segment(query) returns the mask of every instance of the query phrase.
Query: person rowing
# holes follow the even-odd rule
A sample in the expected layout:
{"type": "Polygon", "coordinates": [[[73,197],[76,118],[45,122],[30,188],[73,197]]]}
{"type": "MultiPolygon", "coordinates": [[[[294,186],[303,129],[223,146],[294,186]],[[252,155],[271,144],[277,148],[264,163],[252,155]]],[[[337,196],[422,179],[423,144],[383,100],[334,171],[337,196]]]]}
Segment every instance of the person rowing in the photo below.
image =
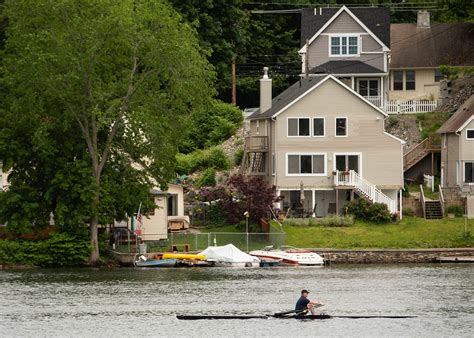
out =
{"type": "Polygon", "coordinates": [[[304,288],[301,292],[301,296],[298,300],[295,307],[295,312],[299,314],[307,314],[309,309],[312,315],[316,315],[315,309],[315,305],[317,307],[324,305],[322,303],[308,299],[309,291],[305,289],[304,288]]]}

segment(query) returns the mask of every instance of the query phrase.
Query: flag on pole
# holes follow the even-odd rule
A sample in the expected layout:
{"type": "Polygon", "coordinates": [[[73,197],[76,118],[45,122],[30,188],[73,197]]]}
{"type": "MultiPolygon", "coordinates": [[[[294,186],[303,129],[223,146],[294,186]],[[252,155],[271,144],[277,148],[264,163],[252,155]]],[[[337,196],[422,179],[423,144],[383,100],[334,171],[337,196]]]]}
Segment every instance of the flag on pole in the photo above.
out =
{"type": "Polygon", "coordinates": [[[139,237],[142,233],[143,220],[141,212],[141,207],[142,203],[141,202],[137,213],[136,219],[137,221],[137,226],[135,232],[139,237]]]}

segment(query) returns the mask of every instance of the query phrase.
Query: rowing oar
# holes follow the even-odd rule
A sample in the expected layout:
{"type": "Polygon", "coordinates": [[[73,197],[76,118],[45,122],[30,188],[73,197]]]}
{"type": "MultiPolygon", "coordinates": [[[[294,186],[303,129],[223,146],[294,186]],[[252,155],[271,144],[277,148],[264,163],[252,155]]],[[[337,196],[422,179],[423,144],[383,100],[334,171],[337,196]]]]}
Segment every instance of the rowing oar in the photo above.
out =
{"type": "MultiPolygon", "coordinates": [[[[303,309],[305,310],[292,310],[284,312],[276,313],[271,316],[273,317],[282,317],[289,314],[300,315],[306,313],[307,309],[303,309]]],[[[320,303],[314,305],[314,308],[318,308],[324,306],[324,304],[320,303]]]]}

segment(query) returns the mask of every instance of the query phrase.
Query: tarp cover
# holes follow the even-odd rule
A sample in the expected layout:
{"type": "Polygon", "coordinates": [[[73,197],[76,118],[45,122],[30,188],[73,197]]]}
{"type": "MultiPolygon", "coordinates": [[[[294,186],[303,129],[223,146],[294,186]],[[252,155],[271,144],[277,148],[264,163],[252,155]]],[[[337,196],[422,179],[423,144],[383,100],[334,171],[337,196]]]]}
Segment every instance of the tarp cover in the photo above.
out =
{"type": "Polygon", "coordinates": [[[208,260],[215,260],[220,262],[237,263],[246,263],[259,262],[260,260],[256,257],[247,254],[243,252],[233,245],[229,244],[224,246],[213,246],[209,247],[199,254],[206,255],[208,260]]]}

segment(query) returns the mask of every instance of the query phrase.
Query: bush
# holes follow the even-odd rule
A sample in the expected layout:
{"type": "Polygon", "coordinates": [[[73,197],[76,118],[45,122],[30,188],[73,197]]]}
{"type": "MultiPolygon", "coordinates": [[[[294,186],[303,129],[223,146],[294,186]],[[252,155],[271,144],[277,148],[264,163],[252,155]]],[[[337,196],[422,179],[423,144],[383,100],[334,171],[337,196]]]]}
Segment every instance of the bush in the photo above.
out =
{"type": "Polygon", "coordinates": [[[405,208],[403,211],[403,215],[408,216],[415,216],[415,211],[413,209],[409,208],[405,208]]]}
{"type": "Polygon", "coordinates": [[[402,192],[403,197],[410,197],[410,189],[409,185],[405,183],[404,186],[404,188],[402,192]]]}
{"type": "Polygon", "coordinates": [[[218,170],[225,170],[229,168],[229,162],[227,156],[221,147],[213,147],[203,150],[197,150],[189,154],[177,154],[176,158],[177,162],[177,172],[180,174],[189,174],[198,170],[204,170],[208,168],[212,168],[218,170]]]}
{"type": "Polygon", "coordinates": [[[446,208],[446,213],[453,214],[455,214],[456,217],[462,217],[464,214],[464,210],[463,206],[457,205],[452,205],[446,208]]]}
{"type": "Polygon", "coordinates": [[[348,213],[354,215],[356,219],[365,220],[370,222],[379,223],[387,223],[393,220],[394,216],[389,212],[387,205],[380,203],[371,203],[364,199],[360,198],[349,202],[346,206],[348,213]]]}
{"type": "Polygon", "coordinates": [[[234,163],[236,166],[240,166],[241,165],[244,153],[244,148],[238,148],[235,153],[234,156],[234,163]]]}
{"type": "Polygon", "coordinates": [[[353,215],[348,215],[344,216],[332,215],[334,216],[329,216],[322,218],[304,218],[306,219],[300,218],[288,219],[284,222],[287,225],[299,227],[297,226],[310,226],[308,227],[317,226],[342,227],[351,226],[355,224],[355,220],[353,215]]]}
{"type": "Polygon", "coordinates": [[[64,233],[52,233],[50,237],[46,240],[40,241],[12,240],[0,240],[0,263],[7,264],[16,264],[42,266],[48,267],[51,266],[57,267],[70,266],[76,266],[84,264],[88,260],[90,252],[90,244],[88,238],[81,238],[64,233]]]}
{"type": "Polygon", "coordinates": [[[231,137],[241,125],[243,120],[243,115],[241,110],[234,105],[215,100],[207,107],[199,111],[194,112],[191,118],[191,129],[189,135],[189,144],[191,144],[191,150],[201,149],[219,144],[231,137]]]}
{"type": "Polygon", "coordinates": [[[196,186],[198,187],[202,187],[206,186],[208,187],[215,186],[216,184],[216,173],[215,169],[211,168],[208,168],[202,172],[196,182],[196,186]]]}

